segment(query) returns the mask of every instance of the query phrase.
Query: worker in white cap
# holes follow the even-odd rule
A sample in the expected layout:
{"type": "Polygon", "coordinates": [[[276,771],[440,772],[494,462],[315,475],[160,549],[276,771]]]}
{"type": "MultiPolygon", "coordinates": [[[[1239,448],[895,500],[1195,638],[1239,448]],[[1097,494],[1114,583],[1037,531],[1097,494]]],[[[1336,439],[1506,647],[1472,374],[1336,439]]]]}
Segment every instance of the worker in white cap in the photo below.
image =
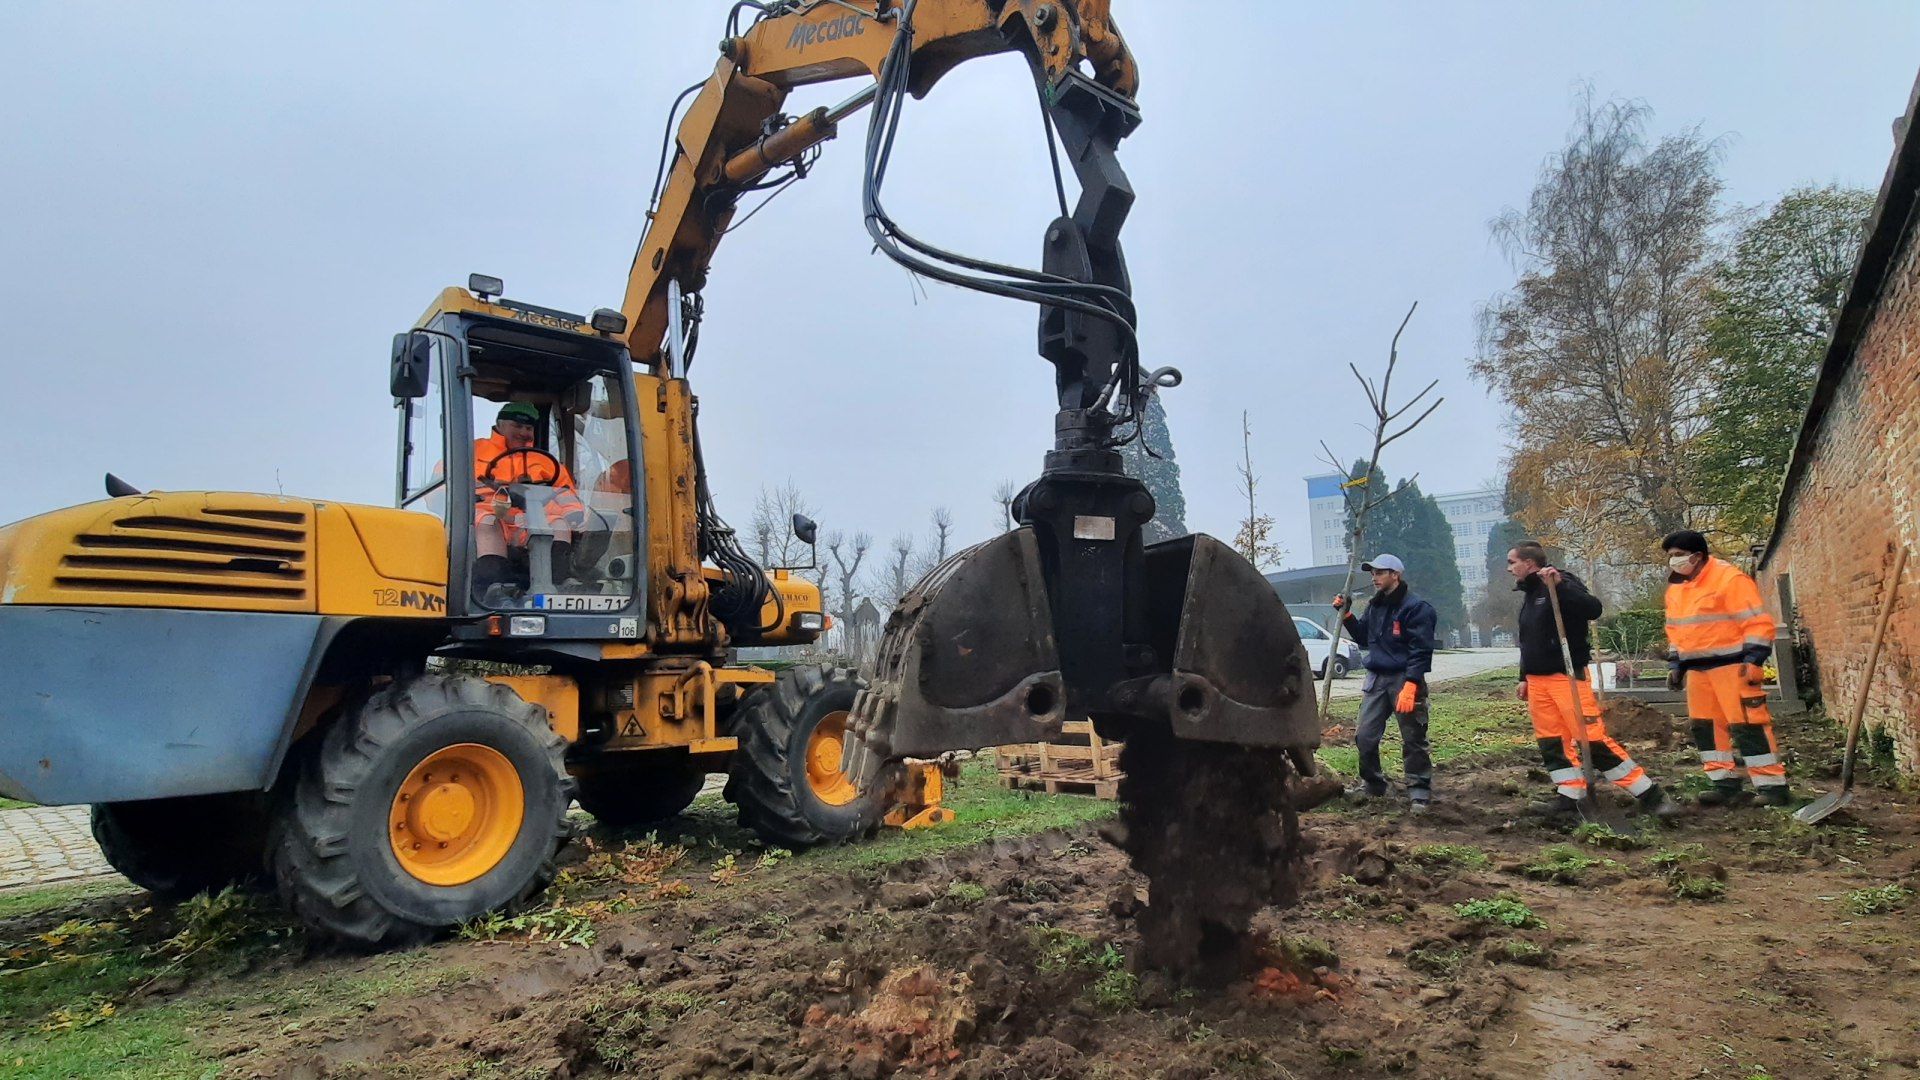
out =
{"type": "Polygon", "coordinates": [[[1397,718],[1402,740],[1402,762],[1412,812],[1428,810],[1432,792],[1432,765],[1428,742],[1428,696],[1426,677],[1431,668],[1438,612],[1429,602],[1413,594],[1403,580],[1404,565],[1398,557],[1384,553],[1361,565],[1371,575],[1375,591],[1362,617],[1352,615],[1350,598],[1336,595],[1334,604],[1355,644],[1368,652],[1356,734],[1361,782],[1348,792],[1353,799],[1384,797],[1388,791],[1379,752],[1389,715],[1397,718]]]}

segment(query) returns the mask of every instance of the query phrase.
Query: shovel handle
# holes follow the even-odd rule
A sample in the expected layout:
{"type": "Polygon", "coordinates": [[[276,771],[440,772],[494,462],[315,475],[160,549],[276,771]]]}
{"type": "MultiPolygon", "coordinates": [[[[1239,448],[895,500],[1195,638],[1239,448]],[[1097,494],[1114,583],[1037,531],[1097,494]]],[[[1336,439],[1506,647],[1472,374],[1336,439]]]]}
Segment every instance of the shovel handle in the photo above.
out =
{"type": "Polygon", "coordinates": [[[1581,766],[1589,798],[1598,798],[1593,786],[1597,783],[1586,732],[1588,718],[1584,712],[1579,693],[1579,682],[1572,659],[1566,630],[1554,583],[1543,579],[1547,589],[1572,700],[1571,704],[1576,717],[1576,738],[1581,756],[1581,766]]]}
{"type": "Polygon", "coordinates": [[[1858,738],[1877,661],[1896,601],[1899,582],[1908,558],[1908,549],[1902,544],[1888,579],[1882,608],[1876,627],[1847,729],[1842,772],[1842,791],[1850,791],[1853,783],[1858,738]]]}

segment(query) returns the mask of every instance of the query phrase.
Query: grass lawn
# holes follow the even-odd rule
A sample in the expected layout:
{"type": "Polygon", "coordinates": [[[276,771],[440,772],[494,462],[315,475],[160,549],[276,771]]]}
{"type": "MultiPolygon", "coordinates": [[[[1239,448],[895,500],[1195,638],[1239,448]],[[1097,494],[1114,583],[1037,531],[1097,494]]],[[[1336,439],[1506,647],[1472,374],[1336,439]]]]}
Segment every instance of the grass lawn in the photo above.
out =
{"type": "Polygon", "coordinates": [[[14,799],[0,797],[0,810],[4,810],[31,807],[37,805],[32,803],[14,799]]]}
{"type": "MultiPolygon", "coordinates": [[[[1533,747],[1534,739],[1525,704],[1513,698],[1518,669],[1512,668],[1484,673],[1432,687],[1429,702],[1429,744],[1435,763],[1442,763],[1470,754],[1533,747]]],[[[1330,722],[1341,727],[1339,736],[1326,738],[1317,758],[1348,778],[1358,775],[1358,754],[1352,740],[1360,701],[1358,697],[1333,699],[1330,722]]],[[[1382,768],[1389,777],[1400,773],[1400,747],[1397,725],[1390,722],[1382,749],[1382,768]]]]}

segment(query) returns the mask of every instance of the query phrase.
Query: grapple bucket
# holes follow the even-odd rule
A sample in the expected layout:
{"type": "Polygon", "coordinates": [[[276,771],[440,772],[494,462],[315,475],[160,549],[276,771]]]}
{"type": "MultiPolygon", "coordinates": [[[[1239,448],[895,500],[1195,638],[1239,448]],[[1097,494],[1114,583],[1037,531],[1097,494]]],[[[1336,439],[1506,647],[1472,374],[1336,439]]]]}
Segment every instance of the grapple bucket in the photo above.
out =
{"type": "Polygon", "coordinates": [[[1136,537],[1085,536],[1048,546],[1044,528],[1024,526],[957,554],[928,574],[899,604],[886,626],[873,677],[854,703],[845,766],[861,783],[871,782],[886,761],[996,745],[1058,741],[1064,720],[1091,718],[1105,737],[1121,739],[1151,727],[1181,739],[1286,750],[1300,773],[1311,775],[1311,751],[1319,742],[1309,663],[1291,619],[1269,583],[1237,552],[1212,537],[1197,534],[1143,548],[1136,537]],[[1077,551],[1117,541],[1134,549],[1118,558],[1082,559],[1077,551]],[[1080,590],[1088,595],[1082,603],[1056,604],[1056,596],[1080,590]]]}

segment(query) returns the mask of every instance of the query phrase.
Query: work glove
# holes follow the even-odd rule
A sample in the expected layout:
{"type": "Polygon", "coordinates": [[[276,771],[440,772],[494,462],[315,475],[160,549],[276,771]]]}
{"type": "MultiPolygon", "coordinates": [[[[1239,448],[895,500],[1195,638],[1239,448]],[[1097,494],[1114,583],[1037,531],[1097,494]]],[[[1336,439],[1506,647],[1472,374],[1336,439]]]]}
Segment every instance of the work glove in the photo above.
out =
{"type": "Polygon", "coordinates": [[[1679,691],[1684,689],[1685,683],[1685,675],[1683,670],[1675,665],[1668,668],[1667,687],[1669,691],[1679,691]]]}
{"type": "Polygon", "coordinates": [[[1418,687],[1415,681],[1410,679],[1403,682],[1402,686],[1397,696],[1395,708],[1396,713],[1405,715],[1412,712],[1417,705],[1418,687]]]}
{"type": "Polygon", "coordinates": [[[1333,599],[1332,604],[1338,614],[1343,617],[1349,613],[1351,606],[1351,602],[1350,598],[1343,594],[1337,594],[1333,599]]]}

